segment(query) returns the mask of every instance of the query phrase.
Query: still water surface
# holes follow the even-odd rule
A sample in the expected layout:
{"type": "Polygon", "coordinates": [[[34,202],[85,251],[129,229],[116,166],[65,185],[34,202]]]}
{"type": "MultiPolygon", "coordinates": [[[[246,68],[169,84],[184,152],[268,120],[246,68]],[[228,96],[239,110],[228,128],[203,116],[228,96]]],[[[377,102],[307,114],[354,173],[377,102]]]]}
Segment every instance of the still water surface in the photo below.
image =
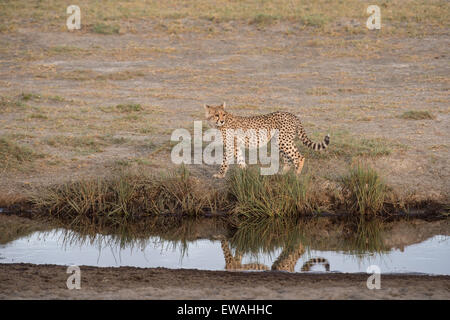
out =
{"type": "Polygon", "coordinates": [[[378,265],[383,273],[420,273],[450,275],[450,237],[446,235],[434,235],[421,242],[397,248],[390,248],[383,250],[363,250],[356,253],[348,248],[316,249],[312,246],[299,243],[288,249],[275,245],[267,249],[238,253],[227,239],[198,239],[185,241],[167,240],[158,236],[151,236],[143,240],[125,243],[118,241],[116,237],[109,235],[98,235],[87,237],[78,236],[76,232],[60,229],[55,229],[50,231],[37,231],[0,246],[0,263],[23,263],[69,265],[84,265],[106,267],[130,266],[148,268],[152,267],[185,268],[207,270],[268,270],[272,269],[297,272],[366,272],[369,265],[378,265]]]}

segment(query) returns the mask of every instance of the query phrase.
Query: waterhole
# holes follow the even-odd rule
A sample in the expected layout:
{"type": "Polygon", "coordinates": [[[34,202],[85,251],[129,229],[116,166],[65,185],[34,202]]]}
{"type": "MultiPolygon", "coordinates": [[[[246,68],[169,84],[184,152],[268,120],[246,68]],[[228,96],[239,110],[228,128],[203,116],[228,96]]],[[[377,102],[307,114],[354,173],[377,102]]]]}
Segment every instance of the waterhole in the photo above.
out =
{"type": "Polygon", "coordinates": [[[163,267],[208,270],[264,271],[272,270],[292,272],[339,272],[354,273],[365,272],[370,265],[377,265],[383,273],[420,273],[440,275],[450,275],[450,242],[448,222],[422,223],[399,222],[382,226],[377,223],[361,225],[352,230],[344,224],[332,224],[320,222],[291,224],[263,223],[251,223],[231,227],[226,223],[207,219],[202,221],[181,222],[174,227],[159,228],[140,234],[119,233],[119,234],[86,233],[62,228],[31,232],[15,238],[0,245],[0,263],[24,263],[111,267],[130,266],[146,268],[163,267]]]}

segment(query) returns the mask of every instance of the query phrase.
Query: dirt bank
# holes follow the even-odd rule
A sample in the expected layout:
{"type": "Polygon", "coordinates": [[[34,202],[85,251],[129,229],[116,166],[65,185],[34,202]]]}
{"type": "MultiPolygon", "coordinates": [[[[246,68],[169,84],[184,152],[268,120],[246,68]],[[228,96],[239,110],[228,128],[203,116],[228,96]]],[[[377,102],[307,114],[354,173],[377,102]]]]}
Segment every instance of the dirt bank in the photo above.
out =
{"type": "Polygon", "coordinates": [[[65,266],[20,264],[0,264],[0,299],[7,299],[450,299],[450,276],[402,275],[381,275],[381,290],[370,290],[366,288],[367,274],[295,274],[276,272],[232,272],[191,270],[187,269],[175,270],[161,268],[145,269],[126,267],[115,268],[81,267],[81,290],[67,290],[66,285],[67,275],[65,266]]]}

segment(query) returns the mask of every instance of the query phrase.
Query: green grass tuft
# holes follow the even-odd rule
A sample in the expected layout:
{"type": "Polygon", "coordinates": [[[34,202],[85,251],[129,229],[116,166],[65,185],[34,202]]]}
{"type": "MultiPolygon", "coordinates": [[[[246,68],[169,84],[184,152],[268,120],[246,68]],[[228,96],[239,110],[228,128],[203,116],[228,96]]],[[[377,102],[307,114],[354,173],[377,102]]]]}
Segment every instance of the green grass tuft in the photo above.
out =
{"type": "Polygon", "coordinates": [[[306,15],[302,17],[301,16],[301,21],[304,25],[308,26],[317,27],[321,27],[325,26],[327,22],[327,18],[325,15],[319,14],[314,14],[310,15],[306,15]]]}
{"type": "Polygon", "coordinates": [[[272,15],[259,13],[260,14],[255,15],[249,22],[250,24],[263,25],[270,25],[277,21],[277,17],[276,17],[272,15]]]}
{"type": "Polygon", "coordinates": [[[95,33],[107,35],[118,34],[120,29],[119,26],[115,25],[110,25],[102,23],[97,23],[92,27],[92,31],[95,33]]]}
{"type": "Polygon", "coordinates": [[[123,113],[130,112],[138,112],[143,110],[142,106],[139,104],[120,104],[116,106],[116,109],[120,111],[121,112],[125,112],[123,113]]]}
{"type": "Polygon", "coordinates": [[[41,98],[42,97],[38,94],[32,93],[21,93],[20,98],[20,99],[25,101],[34,100],[40,100],[41,98]]]}
{"type": "Polygon", "coordinates": [[[291,172],[283,175],[264,176],[260,175],[258,171],[253,168],[243,170],[237,169],[231,171],[227,180],[228,191],[234,206],[233,213],[248,216],[289,216],[311,212],[317,207],[315,202],[308,192],[310,177],[305,175],[298,177],[291,172]]]}
{"type": "Polygon", "coordinates": [[[400,115],[399,117],[403,119],[414,120],[430,120],[435,119],[435,116],[428,111],[407,111],[400,115]]]}
{"type": "Polygon", "coordinates": [[[376,215],[382,212],[388,192],[388,187],[375,170],[369,167],[358,164],[352,168],[348,174],[342,177],[341,182],[343,189],[345,198],[347,199],[346,204],[347,208],[351,214],[356,214],[372,216],[376,215]]]}

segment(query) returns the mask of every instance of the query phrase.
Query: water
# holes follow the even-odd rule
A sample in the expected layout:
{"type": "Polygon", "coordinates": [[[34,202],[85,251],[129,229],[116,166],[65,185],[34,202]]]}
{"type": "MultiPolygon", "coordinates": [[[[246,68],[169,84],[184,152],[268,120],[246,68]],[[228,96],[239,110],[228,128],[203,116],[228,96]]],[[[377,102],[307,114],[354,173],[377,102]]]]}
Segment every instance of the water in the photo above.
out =
{"type": "Polygon", "coordinates": [[[366,272],[368,265],[378,265],[382,273],[418,273],[450,275],[450,237],[446,235],[432,235],[421,241],[405,245],[410,237],[417,239],[407,230],[399,245],[386,238],[384,247],[377,247],[372,244],[367,249],[355,248],[361,244],[354,243],[354,238],[342,240],[339,235],[335,238],[329,235],[313,241],[303,236],[301,242],[288,231],[287,238],[272,235],[269,240],[260,233],[256,233],[254,238],[249,237],[249,230],[244,228],[244,233],[239,234],[239,230],[228,238],[223,236],[228,232],[218,231],[208,235],[208,239],[202,237],[197,229],[193,240],[191,233],[185,234],[179,240],[169,239],[165,236],[154,235],[131,240],[126,240],[115,235],[97,235],[86,236],[70,230],[58,229],[47,231],[36,231],[0,245],[0,263],[23,263],[69,265],[84,265],[106,267],[130,266],[148,268],[154,267],[181,268],[208,270],[243,270],[264,269],[275,269],[294,272],[366,272]],[[277,258],[284,263],[277,264],[277,258]],[[332,246],[326,241],[333,241],[332,246]]]}

